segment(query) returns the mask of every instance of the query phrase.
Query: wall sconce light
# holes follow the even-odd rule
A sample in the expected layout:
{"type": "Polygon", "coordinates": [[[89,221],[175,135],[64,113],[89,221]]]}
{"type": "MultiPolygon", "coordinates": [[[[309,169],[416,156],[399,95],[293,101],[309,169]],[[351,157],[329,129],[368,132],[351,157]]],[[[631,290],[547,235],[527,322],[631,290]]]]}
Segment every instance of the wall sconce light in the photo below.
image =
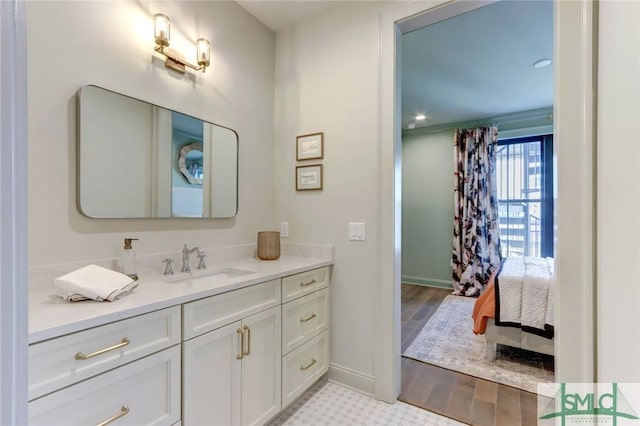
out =
{"type": "Polygon", "coordinates": [[[168,16],[160,13],[154,15],[154,35],[156,44],[154,51],[166,56],[165,66],[183,74],[185,73],[187,67],[197,71],[205,72],[206,67],[210,65],[210,45],[209,41],[203,38],[199,38],[196,43],[197,55],[197,65],[194,65],[184,60],[182,56],[177,52],[169,48],[170,42],[170,21],[168,16]]]}

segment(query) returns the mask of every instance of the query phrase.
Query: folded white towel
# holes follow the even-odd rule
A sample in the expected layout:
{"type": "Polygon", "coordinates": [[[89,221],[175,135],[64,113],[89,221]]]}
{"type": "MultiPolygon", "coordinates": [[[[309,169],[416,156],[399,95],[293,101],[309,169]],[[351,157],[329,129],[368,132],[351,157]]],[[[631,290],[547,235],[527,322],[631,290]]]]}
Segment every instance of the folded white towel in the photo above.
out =
{"type": "Polygon", "coordinates": [[[67,301],[78,301],[90,299],[100,301],[113,301],[130,293],[133,289],[137,287],[138,283],[129,276],[92,264],[79,269],[59,277],[54,280],[54,284],[58,295],[67,301]]]}

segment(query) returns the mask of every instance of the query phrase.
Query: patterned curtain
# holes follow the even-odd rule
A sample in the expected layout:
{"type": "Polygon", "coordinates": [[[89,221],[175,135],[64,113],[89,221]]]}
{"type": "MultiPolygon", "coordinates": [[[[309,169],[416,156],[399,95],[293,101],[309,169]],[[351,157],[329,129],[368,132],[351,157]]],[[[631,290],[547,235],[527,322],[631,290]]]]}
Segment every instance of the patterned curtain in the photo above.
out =
{"type": "Polygon", "coordinates": [[[454,197],[455,195],[452,265],[454,294],[476,297],[483,292],[491,274],[501,263],[498,221],[497,189],[495,167],[496,163],[497,129],[494,125],[472,129],[456,130],[454,145],[454,197]]]}

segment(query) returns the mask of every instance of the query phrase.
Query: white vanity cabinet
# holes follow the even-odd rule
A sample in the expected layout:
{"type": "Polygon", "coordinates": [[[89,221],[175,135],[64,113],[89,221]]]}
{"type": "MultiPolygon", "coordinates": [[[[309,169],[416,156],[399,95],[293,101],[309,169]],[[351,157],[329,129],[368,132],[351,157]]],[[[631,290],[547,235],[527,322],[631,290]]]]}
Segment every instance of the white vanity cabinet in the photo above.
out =
{"type": "Polygon", "coordinates": [[[30,425],[75,425],[104,424],[109,420],[120,425],[138,425],[142,424],[171,425],[180,421],[180,377],[181,373],[180,328],[180,307],[176,306],[30,345],[29,350],[29,397],[28,416],[30,425]]]}
{"type": "MultiPolygon", "coordinates": [[[[166,291],[175,293],[165,299],[154,299],[155,310],[144,310],[145,305],[130,303],[124,309],[117,303],[100,305],[100,314],[95,314],[96,307],[90,302],[73,306],[55,304],[50,309],[43,298],[34,322],[40,324],[48,320],[50,312],[64,313],[65,319],[77,314],[86,325],[83,329],[78,322],[54,321],[50,328],[40,326],[29,348],[28,417],[30,425],[64,426],[87,425],[158,425],[175,426],[226,425],[263,425],[276,416],[328,370],[329,331],[329,266],[305,270],[298,265],[288,271],[304,271],[287,276],[282,264],[272,263],[274,269],[264,276],[268,281],[255,283],[236,281],[223,288],[200,289],[187,299],[183,293],[193,290],[186,284],[180,287],[167,284],[166,291]],[[109,314],[110,321],[99,316],[109,314]],[[76,310],[70,316],[67,308],[76,310]],[[144,313],[131,317],[131,312],[144,313]]],[[[147,287],[150,292],[157,288],[155,284],[147,287]]]]}
{"type": "Polygon", "coordinates": [[[283,300],[282,310],[283,314],[282,359],[282,404],[285,408],[298,397],[328,370],[329,351],[328,338],[329,296],[329,267],[321,268],[282,278],[283,300]]]}
{"type": "Polygon", "coordinates": [[[281,336],[280,279],[264,283],[185,304],[183,310],[185,340],[183,344],[183,425],[257,425],[265,423],[281,410],[281,336]]]}

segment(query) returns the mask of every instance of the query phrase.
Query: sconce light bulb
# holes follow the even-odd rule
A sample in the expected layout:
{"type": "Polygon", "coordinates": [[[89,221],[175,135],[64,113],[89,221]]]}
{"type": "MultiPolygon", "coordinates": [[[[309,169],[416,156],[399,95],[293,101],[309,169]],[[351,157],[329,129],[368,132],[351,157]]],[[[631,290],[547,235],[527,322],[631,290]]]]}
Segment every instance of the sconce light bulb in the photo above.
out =
{"type": "Polygon", "coordinates": [[[197,45],[197,60],[198,64],[206,68],[206,67],[210,65],[210,45],[209,41],[203,38],[199,38],[196,43],[197,45]]]}
{"type": "Polygon", "coordinates": [[[169,46],[170,40],[170,22],[169,17],[163,14],[159,13],[154,15],[154,35],[156,44],[163,46],[169,46]]]}

